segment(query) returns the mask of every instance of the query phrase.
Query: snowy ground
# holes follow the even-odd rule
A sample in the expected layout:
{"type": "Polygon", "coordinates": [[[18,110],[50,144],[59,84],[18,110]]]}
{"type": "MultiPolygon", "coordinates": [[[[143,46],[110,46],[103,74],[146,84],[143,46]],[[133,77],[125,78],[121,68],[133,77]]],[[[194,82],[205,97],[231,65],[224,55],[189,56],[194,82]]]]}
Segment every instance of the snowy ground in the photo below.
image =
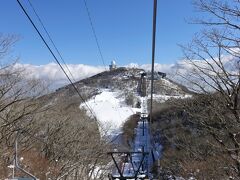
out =
{"type": "MultiPolygon", "coordinates": [[[[106,89],[103,89],[101,93],[97,95],[88,101],[87,100],[87,104],[91,107],[93,112],[97,118],[98,119],[101,132],[102,135],[109,135],[114,136],[120,134],[121,128],[123,124],[128,118],[130,116],[136,113],[141,111],[141,109],[133,108],[129,106],[126,105],[124,101],[125,100],[121,93],[119,91],[115,92],[112,92],[106,89]]],[[[87,109],[85,104],[81,104],[79,108],[83,108],[87,109]]],[[[91,116],[90,112],[88,110],[88,114],[91,116]]]]}
{"type": "MultiPolygon", "coordinates": [[[[133,108],[125,104],[125,98],[123,94],[119,91],[115,91],[113,92],[107,89],[102,89],[100,94],[99,94],[87,101],[88,106],[91,107],[92,111],[97,118],[99,123],[101,134],[103,136],[110,136],[111,138],[115,137],[121,133],[121,128],[125,121],[133,114],[137,112],[141,112],[141,117],[145,119],[144,126],[142,121],[139,121],[138,126],[135,130],[136,132],[136,136],[134,144],[133,151],[142,151],[143,148],[145,152],[149,152],[151,154],[144,160],[144,164],[149,164],[140,172],[148,173],[153,162],[152,155],[157,159],[159,159],[161,155],[162,147],[160,144],[152,144],[148,130],[149,130],[147,121],[145,116],[148,114],[147,107],[147,99],[150,97],[144,98],[138,97],[141,101],[142,108],[136,109],[138,108],[133,108]]],[[[124,163],[124,167],[123,172],[124,176],[129,176],[134,174],[139,165],[142,156],[141,154],[133,156],[134,165],[132,165],[128,162],[124,163]]],[[[178,96],[154,95],[154,99],[158,101],[163,102],[171,98],[186,98],[191,97],[190,95],[178,96]]],[[[87,109],[85,104],[81,104],[79,108],[83,108],[87,109]]],[[[120,175],[116,172],[112,174],[117,177],[120,175]]],[[[88,111],[89,117],[92,114],[88,111]]]]}
{"type": "MultiPolygon", "coordinates": [[[[140,178],[141,177],[151,177],[150,170],[153,164],[154,158],[159,160],[160,156],[161,150],[158,151],[153,145],[153,143],[151,143],[151,139],[147,117],[145,115],[147,112],[147,98],[141,98],[142,102],[141,118],[138,123],[138,125],[135,130],[135,134],[134,145],[132,148],[132,152],[136,152],[132,154],[131,153],[131,157],[124,161],[126,162],[120,161],[118,165],[122,168],[121,169],[122,175],[125,177],[130,177],[127,179],[132,179],[132,177],[136,176],[140,178]],[[144,155],[140,152],[150,153],[148,155],[144,155]]],[[[112,173],[113,177],[120,177],[120,173],[115,168],[112,173]]]]}
{"type": "MultiPolygon", "coordinates": [[[[154,94],[153,97],[153,99],[157,101],[158,102],[162,103],[172,98],[179,99],[191,98],[193,96],[188,94],[182,95],[171,96],[169,95],[158,95],[154,94]]],[[[150,95],[149,94],[148,99],[150,99],[150,95]]]]}
{"type": "MultiPolygon", "coordinates": [[[[102,135],[111,136],[115,136],[120,134],[121,132],[121,128],[123,124],[128,118],[129,117],[137,112],[140,112],[144,110],[142,110],[137,108],[133,108],[127,105],[126,106],[124,95],[119,91],[115,91],[113,92],[108,89],[102,89],[100,94],[97,95],[92,98],[88,101],[87,102],[88,106],[91,107],[92,111],[98,119],[101,132],[102,135]]],[[[191,97],[191,95],[175,96],[159,95],[155,95],[153,96],[154,100],[155,100],[159,102],[163,102],[171,98],[186,98],[191,97]]],[[[87,109],[85,104],[81,104],[79,108],[83,108],[87,109]]],[[[88,111],[89,117],[93,115],[88,111]]],[[[143,99],[140,96],[139,99],[143,99]]]]}

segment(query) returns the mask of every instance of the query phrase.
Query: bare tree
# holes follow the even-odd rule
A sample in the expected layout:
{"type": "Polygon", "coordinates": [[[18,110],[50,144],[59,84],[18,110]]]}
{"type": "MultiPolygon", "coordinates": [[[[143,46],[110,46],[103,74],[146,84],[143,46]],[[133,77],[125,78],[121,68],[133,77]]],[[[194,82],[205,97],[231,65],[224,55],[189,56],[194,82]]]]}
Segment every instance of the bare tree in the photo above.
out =
{"type": "Polygon", "coordinates": [[[229,1],[221,0],[200,0],[195,2],[196,8],[207,15],[206,18],[197,19],[193,22],[204,25],[205,29],[201,33],[197,34],[189,45],[182,47],[185,56],[185,60],[180,66],[178,73],[188,87],[196,92],[210,95],[210,98],[205,102],[210,106],[202,106],[206,109],[199,110],[201,117],[195,118],[191,118],[193,122],[198,124],[210,133],[218,145],[214,145],[224,153],[228,154],[235,163],[234,168],[235,172],[238,177],[240,176],[240,93],[240,46],[239,48],[240,30],[239,22],[240,14],[240,1],[234,0],[229,1]]]}
{"type": "Polygon", "coordinates": [[[26,75],[26,71],[15,67],[15,61],[10,63],[6,61],[8,55],[13,45],[16,40],[15,36],[8,36],[0,35],[0,60],[1,64],[0,69],[0,159],[0,178],[5,178],[9,175],[7,166],[11,164],[13,159],[14,142],[17,132],[21,132],[19,139],[19,153],[24,159],[24,165],[28,166],[26,169],[40,179],[46,178],[46,173],[50,179],[103,179],[108,167],[109,159],[106,152],[111,148],[110,144],[100,134],[98,124],[94,119],[88,117],[86,112],[78,107],[82,101],[71,90],[70,97],[68,92],[62,96],[60,91],[49,94],[45,94],[46,86],[42,81],[30,78],[26,75]]]}
{"type": "Polygon", "coordinates": [[[10,35],[4,35],[0,34],[0,100],[0,142],[1,146],[0,150],[1,154],[0,159],[0,174],[7,176],[6,168],[11,162],[13,151],[14,141],[16,137],[16,133],[20,131],[24,133],[24,137],[23,141],[30,143],[28,138],[35,135],[31,133],[34,122],[34,118],[36,114],[41,112],[44,110],[41,106],[36,100],[44,91],[45,87],[39,80],[28,78],[26,78],[24,69],[15,68],[15,64],[16,60],[11,61],[10,56],[11,48],[18,39],[16,36],[10,35]]]}

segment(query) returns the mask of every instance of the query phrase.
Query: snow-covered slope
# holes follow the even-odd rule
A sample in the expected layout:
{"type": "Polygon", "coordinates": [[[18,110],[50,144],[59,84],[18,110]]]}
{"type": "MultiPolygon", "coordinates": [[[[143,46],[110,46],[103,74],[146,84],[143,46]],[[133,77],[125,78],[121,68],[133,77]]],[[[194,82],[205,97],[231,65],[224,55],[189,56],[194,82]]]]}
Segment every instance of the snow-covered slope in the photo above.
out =
{"type": "MultiPolygon", "coordinates": [[[[102,135],[115,135],[120,133],[123,124],[131,115],[141,111],[139,107],[141,100],[139,93],[139,83],[141,80],[141,75],[144,71],[141,69],[135,69],[119,68],[112,71],[106,71],[89,78],[83,80],[77,83],[78,88],[81,89],[88,87],[90,94],[91,99],[88,99],[87,104],[95,115],[98,121],[102,135]]],[[[188,91],[185,91],[184,87],[177,84],[167,79],[160,78],[155,80],[154,91],[154,99],[159,102],[165,101],[171,98],[185,98],[190,96],[188,91]]],[[[88,109],[83,102],[80,106],[81,109],[86,109],[89,116],[92,116],[88,109]]],[[[150,80],[147,79],[147,86],[146,84],[147,91],[147,95],[150,91],[150,80]]],[[[84,90],[85,94],[87,92],[84,90]]],[[[148,99],[151,97],[149,95],[148,99]]]]}
{"type": "MultiPolygon", "coordinates": [[[[120,133],[121,128],[123,124],[131,115],[141,111],[137,108],[133,108],[127,105],[126,106],[125,100],[122,96],[122,92],[118,91],[113,92],[108,89],[102,89],[100,94],[97,95],[93,97],[88,101],[87,100],[87,105],[89,106],[96,117],[97,117],[101,132],[102,135],[116,135],[120,133]]],[[[82,104],[81,103],[80,108],[84,108],[87,109],[86,104],[82,104]]],[[[88,111],[89,116],[92,116],[90,112],[88,111]]]]}
{"type": "MultiPolygon", "coordinates": [[[[130,116],[141,110],[135,107],[140,107],[141,98],[139,95],[141,77],[144,70],[135,68],[126,68],[122,67],[111,71],[105,71],[88,78],[82,80],[75,83],[76,87],[94,113],[98,120],[98,124],[100,128],[102,135],[117,134],[119,133],[123,124],[128,118],[130,116]]],[[[84,103],[71,85],[67,85],[44,97],[43,99],[44,103],[50,103],[55,106],[65,106],[65,104],[70,104],[75,106],[78,108],[80,103],[81,113],[85,114],[81,116],[83,120],[86,113],[81,110],[86,110],[88,115],[91,116],[86,107],[85,103],[84,103]],[[78,106],[74,105],[78,103],[78,106]]],[[[189,91],[185,88],[165,78],[159,78],[154,80],[154,99],[161,102],[173,97],[176,98],[181,98],[188,97],[189,91]]],[[[146,80],[147,95],[150,91],[150,81],[148,76],[146,80]]],[[[77,116],[72,112],[71,117],[77,116]]]]}

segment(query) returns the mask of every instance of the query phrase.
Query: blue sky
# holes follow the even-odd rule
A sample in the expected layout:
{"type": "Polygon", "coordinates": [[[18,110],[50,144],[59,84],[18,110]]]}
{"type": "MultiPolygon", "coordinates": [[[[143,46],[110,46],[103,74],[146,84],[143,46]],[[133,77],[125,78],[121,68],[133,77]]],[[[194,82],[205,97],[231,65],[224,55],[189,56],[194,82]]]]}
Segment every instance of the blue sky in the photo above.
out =
{"type": "MultiPolygon", "coordinates": [[[[151,63],[152,14],[152,0],[87,0],[88,5],[105,61],[106,65],[115,58],[118,64],[123,65],[131,63],[146,64],[151,63]]],[[[102,65],[101,61],[84,5],[83,0],[31,0],[31,1],[63,56],[67,64],[75,64],[102,65]]],[[[196,14],[190,0],[158,0],[157,34],[156,47],[156,63],[167,64],[173,63],[182,58],[181,51],[177,44],[185,44],[190,41],[195,32],[199,31],[199,27],[195,25],[190,25],[185,21],[197,15],[196,14]]],[[[1,0],[0,11],[1,26],[0,33],[7,34],[16,34],[21,37],[14,47],[14,55],[20,57],[20,62],[38,65],[53,62],[54,60],[23,13],[15,0],[1,0]]],[[[37,21],[27,0],[21,0],[24,6],[33,18],[36,23],[37,21]]]]}

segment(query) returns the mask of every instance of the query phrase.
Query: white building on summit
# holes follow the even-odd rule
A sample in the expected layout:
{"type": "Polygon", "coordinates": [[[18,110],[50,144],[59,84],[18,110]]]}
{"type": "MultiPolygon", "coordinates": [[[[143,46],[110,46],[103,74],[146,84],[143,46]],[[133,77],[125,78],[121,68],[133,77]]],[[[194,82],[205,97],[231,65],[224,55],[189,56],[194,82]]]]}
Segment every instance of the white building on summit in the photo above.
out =
{"type": "Polygon", "coordinates": [[[110,71],[116,69],[117,68],[116,63],[114,60],[112,62],[111,60],[111,65],[109,65],[109,67],[110,71]]]}

